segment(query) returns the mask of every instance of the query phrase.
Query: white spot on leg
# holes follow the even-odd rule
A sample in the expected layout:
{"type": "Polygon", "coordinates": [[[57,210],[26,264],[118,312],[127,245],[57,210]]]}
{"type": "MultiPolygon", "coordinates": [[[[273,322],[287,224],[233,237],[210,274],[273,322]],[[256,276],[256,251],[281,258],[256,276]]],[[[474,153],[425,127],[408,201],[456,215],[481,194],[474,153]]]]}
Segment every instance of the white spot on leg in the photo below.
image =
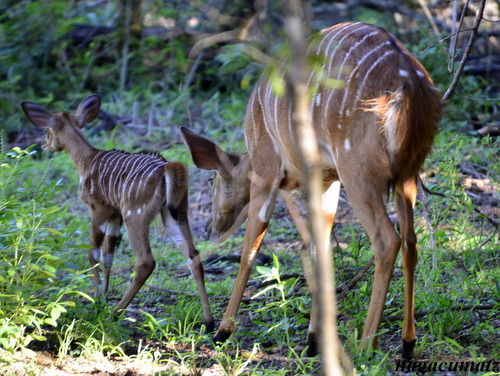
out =
{"type": "Polygon", "coordinates": [[[99,226],[99,230],[100,229],[102,233],[106,233],[107,229],[107,226],[108,222],[104,222],[103,224],[99,226]]]}
{"type": "Polygon", "coordinates": [[[102,255],[102,259],[101,261],[104,267],[109,268],[112,266],[113,262],[113,254],[111,253],[109,253],[105,255],[102,255]]]}
{"type": "Polygon", "coordinates": [[[326,191],[322,194],[321,198],[321,202],[322,208],[324,212],[330,214],[335,215],[337,208],[339,199],[340,187],[340,181],[334,181],[326,191]]]}
{"type": "Polygon", "coordinates": [[[119,236],[121,224],[119,219],[109,222],[106,231],[106,235],[109,236],[119,236]]]}
{"type": "Polygon", "coordinates": [[[258,213],[258,217],[259,219],[262,223],[266,223],[269,221],[274,203],[278,190],[277,188],[274,188],[270,193],[268,197],[263,204],[260,209],[258,213]]]}
{"type": "Polygon", "coordinates": [[[348,151],[351,149],[351,146],[349,138],[346,138],[344,141],[344,148],[347,152],[348,151]]]}

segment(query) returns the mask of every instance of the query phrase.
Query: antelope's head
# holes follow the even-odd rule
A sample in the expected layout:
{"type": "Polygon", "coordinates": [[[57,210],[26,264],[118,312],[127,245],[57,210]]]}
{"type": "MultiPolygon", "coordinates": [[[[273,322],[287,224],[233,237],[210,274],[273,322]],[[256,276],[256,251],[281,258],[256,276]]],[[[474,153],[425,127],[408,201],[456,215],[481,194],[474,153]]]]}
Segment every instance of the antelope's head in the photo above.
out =
{"type": "Polygon", "coordinates": [[[212,228],[218,235],[226,232],[233,227],[241,225],[246,218],[247,208],[250,193],[250,180],[251,166],[249,162],[248,154],[238,154],[225,152],[213,142],[197,134],[185,127],[181,127],[182,136],[190,151],[194,163],[198,168],[216,171],[213,180],[212,205],[212,228]]]}
{"type": "Polygon", "coordinates": [[[77,132],[87,123],[93,121],[98,115],[100,108],[101,100],[99,94],[93,94],[82,101],[79,105],[75,113],[71,114],[67,112],[51,113],[41,105],[25,101],[21,103],[21,107],[28,118],[36,127],[46,129],[46,134],[43,149],[50,152],[55,152],[68,149],[67,141],[71,138],[67,136],[72,133],[77,132]]]}

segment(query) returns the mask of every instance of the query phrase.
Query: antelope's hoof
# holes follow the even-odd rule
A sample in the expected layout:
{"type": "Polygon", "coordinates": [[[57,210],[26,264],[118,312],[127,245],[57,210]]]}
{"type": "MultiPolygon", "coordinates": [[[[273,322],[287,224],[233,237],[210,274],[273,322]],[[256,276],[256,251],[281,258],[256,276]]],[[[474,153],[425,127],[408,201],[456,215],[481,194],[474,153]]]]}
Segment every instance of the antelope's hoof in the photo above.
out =
{"type": "Polygon", "coordinates": [[[214,320],[209,320],[211,321],[205,321],[206,333],[212,333],[215,329],[215,325],[214,320]]]}
{"type": "Polygon", "coordinates": [[[306,351],[307,356],[312,357],[316,356],[318,353],[318,342],[315,333],[308,333],[307,342],[307,353],[306,351]]]}
{"type": "Polygon", "coordinates": [[[407,360],[411,360],[413,356],[413,351],[415,346],[416,340],[408,341],[407,341],[403,339],[402,354],[403,359],[407,360]]]}
{"type": "Polygon", "coordinates": [[[231,335],[231,331],[227,329],[219,329],[217,333],[215,334],[214,338],[214,342],[217,343],[222,343],[226,341],[230,336],[231,335]]]}

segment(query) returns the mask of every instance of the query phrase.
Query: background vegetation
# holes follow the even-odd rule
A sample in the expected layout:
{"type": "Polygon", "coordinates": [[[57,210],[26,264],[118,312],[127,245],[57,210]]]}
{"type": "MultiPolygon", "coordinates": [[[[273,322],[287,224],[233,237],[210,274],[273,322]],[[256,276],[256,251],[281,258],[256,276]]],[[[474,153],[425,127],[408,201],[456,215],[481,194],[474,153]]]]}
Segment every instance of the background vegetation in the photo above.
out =
{"type": "MultiPolygon", "coordinates": [[[[191,374],[260,374],[279,375],[318,374],[318,359],[305,357],[304,349],[310,302],[301,274],[298,252],[302,243],[285,209],[279,204],[243,306],[237,333],[223,346],[213,346],[204,331],[196,290],[182,256],[155,225],[151,240],[158,266],[127,312],[116,318],[107,304],[90,298],[91,280],[86,257],[89,227],[86,207],[77,199],[78,176],[66,154],[47,155],[38,148],[43,135],[26,121],[18,107],[21,100],[35,101],[55,110],[73,110],[84,96],[98,91],[103,97],[103,112],[86,133],[94,145],[103,149],[152,150],[191,166],[191,222],[197,245],[205,260],[209,294],[217,319],[221,319],[237,268],[234,253],[241,250],[243,231],[216,248],[205,225],[210,214],[209,174],[195,170],[177,131],[184,124],[206,135],[233,151],[244,151],[242,120],[250,91],[263,68],[246,55],[242,44],[222,43],[206,49],[192,61],[187,56],[198,39],[210,33],[234,30],[255,12],[253,1],[199,0],[5,1],[0,3],[0,362],[6,374],[191,374]]],[[[500,297],[498,231],[498,107],[499,85],[498,4],[489,1],[476,46],[454,98],[447,105],[441,131],[421,177],[431,191],[416,211],[420,252],[416,286],[417,358],[432,360],[466,360],[499,359],[498,306],[500,297]]],[[[339,293],[339,329],[346,348],[359,374],[385,374],[392,371],[399,350],[403,284],[398,260],[382,326],[381,349],[373,358],[357,351],[358,339],[364,320],[371,288],[371,269],[354,287],[344,285],[365,266],[372,255],[370,244],[343,196],[334,238],[339,293]]],[[[430,4],[438,34],[434,34],[417,0],[391,6],[369,1],[337,2],[311,1],[310,26],[316,30],[347,19],[361,20],[385,27],[399,37],[424,64],[443,93],[450,81],[448,40],[438,42],[450,34],[452,4],[437,1],[430,4]]],[[[270,2],[265,20],[250,35],[257,45],[272,54],[279,50],[281,15],[278,2],[270,2]]],[[[128,282],[134,259],[126,238],[116,253],[110,304],[116,303],[128,282]]],[[[469,24],[474,15],[473,5],[464,18],[469,24]]],[[[458,38],[459,53],[466,39],[458,38]]]]}

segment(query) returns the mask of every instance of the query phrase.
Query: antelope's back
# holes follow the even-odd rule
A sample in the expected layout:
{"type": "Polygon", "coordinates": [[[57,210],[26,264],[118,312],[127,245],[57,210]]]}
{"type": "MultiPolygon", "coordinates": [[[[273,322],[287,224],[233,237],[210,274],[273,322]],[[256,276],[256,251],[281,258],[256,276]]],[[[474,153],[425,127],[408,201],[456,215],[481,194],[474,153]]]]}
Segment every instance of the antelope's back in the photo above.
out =
{"type": "MultiPolygon", "coordinates": [[[[312,92],[310,107],[313,121],[324,156],[325,167],[336,168],[340,154],[362,150],[364,159],[371,158],[370,153],[378,158],[381,150],[385,150],[384,160],[380,162],[395,170],[405,165],[413,172],[419,168],[430,148],[437,126],[440,110],[440,97],[424,67],[408,52],[396,38],[382,29],[371,25],[356,22],[339,24],[321,31],[320,38],[314,39],[309,48],[309,53],[320,57],[321,70],[308,76],[308,84],[312,92]],[[402,155],[402,149],[411,150],[412,156],[402,155]],[[426,110],[435,113],[422,120],[426,110]],[[407,118],[397,113],[409,109],[407,118]],[[409,108],[401,108],[405,98],[409,108]]],[[[279,155],[286,170],[291,171],[298,169],[299,160],[292,147],[292,113],[287,96],[279,97],[275,96],[268,80],[263,77],[251,95],[246,116],[246,140],[249,151],[255,150],[259,141],[266,137],[270,137],[273,147],[273,152],[279,155]]]]}

